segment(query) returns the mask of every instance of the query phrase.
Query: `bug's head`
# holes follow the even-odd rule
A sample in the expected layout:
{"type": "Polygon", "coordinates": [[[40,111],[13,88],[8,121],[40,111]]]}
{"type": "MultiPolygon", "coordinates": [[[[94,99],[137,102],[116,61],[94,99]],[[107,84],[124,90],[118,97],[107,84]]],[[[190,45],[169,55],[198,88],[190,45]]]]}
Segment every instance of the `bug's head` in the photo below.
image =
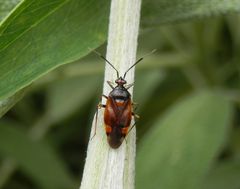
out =
{"type": "Polygon", "coordinates": [[[115,80],[115,83],[121,86],[122,86],[127,83],[126,80],[121,77],[119,77],[119,78],[115,80]]]}

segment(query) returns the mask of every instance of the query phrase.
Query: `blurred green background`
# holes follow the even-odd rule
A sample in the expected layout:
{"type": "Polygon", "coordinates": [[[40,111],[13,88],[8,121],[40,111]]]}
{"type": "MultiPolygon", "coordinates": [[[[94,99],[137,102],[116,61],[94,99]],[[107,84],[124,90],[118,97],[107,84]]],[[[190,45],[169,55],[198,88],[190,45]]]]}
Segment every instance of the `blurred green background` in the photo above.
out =
{"type": "MultiPolygon", "coordinates": [[[[139,38],[138,58],[154,49],[158,49],[156,53],[146,58],[137,66],[133,99],[140,104],[137,112],[141,117],[137,126],[136,188],[165,189],[240,189],[240,51],[240,14],[232,14],[240,9],[240,4],[236,1],[176,1],[143,1],[141,27],[139,38]]],[[[21,72],[23,64],[19,64],[16,70],[13,74],[16,78],[16,86],[11,83],[11,70],[16,64],[4,65],[4,58],[11,55],[12,59],[16,58],[14,52],[8,53],[8,40],[19,49],[30,44],[41,46],[35,38],[44,36],[44,39],[61,40],[58,36],[54,39],[55,32],[45,35],[46,24],[53,28],[50,21],[44,25],[39,26],[43,30],[32,31],[31,36],[16,44],[15,32],[0,36],[1,60],[0,67],[1,89],[0,114],[3,115],[10,107],[15,106],[0,119],[0,189],[55,189],[78,188],[80,184],[92,122],[96,106],[102,93],[104,66],[104,62],[89,51],[88,46],[98,47],[98,51],[105,54],[106,44],[107,19],[109,3],[93,6],[97,3],[88,4],[83,0],[79,5],[87,10],[91,8],[91,14],[97,9],[102,17],[98,22],[92,18],[88,20],[89,27],[97,25],[101,30],[96,29],[94,34],[100,41],[93,40],[90,33],[87,39],[78,45],[81,54],[72,53],[75,46],[70,42],[60,49],[62,54],[56,55],[56,64],[51,66],[38,63],[40,67],[34,67],[38,60],[33,58],[29,61],[34,62],[26,72],[21,72]],[[64,47],[71,56],[67,57],[65,62],[58,61],[64,53],[64,47]],[[65,65],[49,72],[58,65],[70,62],[74,60],[71,64],[65,65]],[[36,81],[25,89],[19,90],[33,81],[36,81]],[[39,69],[39,73],[30,70],[39,69]],[[34,72],[34,76],[25,74],[34,72]],[[24,84],[18,85],[18,80],[24,84]],[[12,96],[15,91],[19,93],[12,96]],[[44,74],[40,79],[36,79],[44,74]]],[[[27,32],[32,25],[31,20],[24,19],[24,11],[33,5],[25,0],[25,5],[19,6],[0,28],[0,35],[9,30],[20,32],[25,29],[22,25],[26,24],[27,32]],[[18,30],[10,25],[16,21],[18,30]]],[[[20,1],[0,1],[1,19],[20,1]]],[[[41,4],[48,1],[40,0],[30,15],[37,13],[36,20],[41,18],[41,14],[37,12],[41,4]]],[[[44,53],[51,61],[53,57],[45,49],[44,53]]],[[[35,57],[33,45],[30,49],[31,56],[35,57]]],[[[27,63],[29,55],[23,53],[27,58],[22,61],[27,63]]],[[[86,32],[84,28],[74,35],[86,32]]],[[[71,28],[70,22],[66,22],[67,28],[71,28]]],[[[71,18],[69,11],[64,16],[71,18]]],[[[41,59],[41,54],[37,54],[37,58],[41,59]]],[[[50,41],[45,41],[45,45],[50,41]]]]}

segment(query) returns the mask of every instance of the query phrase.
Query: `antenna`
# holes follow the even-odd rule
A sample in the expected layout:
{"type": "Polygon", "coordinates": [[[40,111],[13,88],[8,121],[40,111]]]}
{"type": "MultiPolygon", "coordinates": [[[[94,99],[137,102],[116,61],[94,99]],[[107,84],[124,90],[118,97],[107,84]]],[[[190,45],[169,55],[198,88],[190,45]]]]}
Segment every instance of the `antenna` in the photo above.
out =
{"type": "Polygon", "coordinates": [[[127,72],[130,70],[145,58],[145,57],[150,55],[156,52],[156,49],[153,50],[149,53],[145,55],[139,59],[129,68],[127,70],[124,74],[124,77],[123,78],[125,79],[127,72]]]}
{"type": "Polygon", "coordinates": [[[89,48],[91,50],[96,54],[103,59],[115,70],[117,74],[117,78],[119,78],[119,73],[117,69],[105,58],[102,54],[93,49],[89,48]]]}

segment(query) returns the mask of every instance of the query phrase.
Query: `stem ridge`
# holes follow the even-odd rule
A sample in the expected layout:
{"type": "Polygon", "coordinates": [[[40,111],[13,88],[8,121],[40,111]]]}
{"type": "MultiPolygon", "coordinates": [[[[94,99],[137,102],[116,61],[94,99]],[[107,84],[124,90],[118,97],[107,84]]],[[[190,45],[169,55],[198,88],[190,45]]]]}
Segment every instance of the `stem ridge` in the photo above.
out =
{"type": "MultiPolygon", "coordinates": [[[[103,116],[103,109],[100,109],[98,115],[96,134],[93,140],[90,140],[87,152],[87,156],[81,185],[79,189],[134,189],[135,171],[136,136],[136,131],[135,126],[131,131],[126,138],[127,143],[123,142],[121,146],[117,149],[113,149],[109,147],[104,129],[103,116]]],[[[140,17],[141,0],[112,0],[111,4],[110,19],[108,35],[107,55],[106,56],[107,60],[112,63],[119,72],[120,76],[121,76],[133,65],[136,60],[137,42],[140,17]]],[[[105,68],[105,72],[103,94],[107,96],[112,89],[108,86],[107,81],[116,81],[116,73],[110,65],[106,63],[105,68]]],[[[127,73],[126,80],[129,84],[134,82],[134,68],[127,73]]],[[[91,137],[94,131],[94,120],[93,122],[91,137]]],[[[102,103],[105,104],[106,100],[102,98],[102,103]]],[[[128,91],[132,94],[133,87],[128,91]]]]}

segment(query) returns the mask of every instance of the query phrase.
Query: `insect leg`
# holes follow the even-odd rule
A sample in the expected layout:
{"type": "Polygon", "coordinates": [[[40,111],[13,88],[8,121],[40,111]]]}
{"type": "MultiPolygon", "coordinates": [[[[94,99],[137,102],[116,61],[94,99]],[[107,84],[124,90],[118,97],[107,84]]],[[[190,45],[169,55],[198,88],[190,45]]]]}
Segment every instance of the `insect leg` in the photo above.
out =
{"type": "MultiPolygon", "coordinates": [[[[135,121],[133,125],[131,127],[127,133],[127,136],[133,128],[134,127],[136,126],[137,121],[135,121]]],[[[132,117],[133,115],[135,119],[139,119],[141,117],[133,112],[132,113],[132,117]]]]}
{"type": "Polygon", "coordinates": [[[136,122],[132,125],[127,134],[127,136],[134,127],[135,127],[137,122],[135,121],[136,122]]]}
{"type": "Polygon", "coordinates": [[[110,81],[107,81],[107,82],[112,89],[114,89],[114,85],[113,87],[114,83],[110,81]]]}
{"type": "Polygon", "coordinates": [[[134,83],[132,83],[130,84],[125,86],[125,87],[127,90],[133,86],[134,86],[134,83]]]}
{"type": "Polygon", "coordinates": [[[103,94],[102,97],[106,98],[107,100],[108,98],[108,96],[107,96],[103,94]]]}
{"type": "Polygon", "coordinates": [[[124,139],[124,140],[127,146],[127,141],[125,136],[124,139]]]}
{"type": "MultiPolygon", "coordinates": [[[[107,106],[105,105],[104,105],[100,103],[99,103],[96,108],[96,112],[95,121],[94,130],[94,134],[91,138],[91,140],[95,137],[96,133],[97,123],[98,114],[98,110],[102,108],[103,107],[104,108],[107,106]]],[[[104,94],[104,96],[105,96],[105,95],[104,94]]]]}
{"type": "MultiPolygon", "coordinates": [[[[135,112],[138,107],[138,103],[132,102],[132,105],[134,109],[135,112]]],[[[131,114],[134,116],[134,113],[131,114]]]]}
{"type": "Polygon", "coordinates": [[[133,115],[135,119],[139,119],[141,117],[133,112],[132,113],[132,117],[133,115]]]}

